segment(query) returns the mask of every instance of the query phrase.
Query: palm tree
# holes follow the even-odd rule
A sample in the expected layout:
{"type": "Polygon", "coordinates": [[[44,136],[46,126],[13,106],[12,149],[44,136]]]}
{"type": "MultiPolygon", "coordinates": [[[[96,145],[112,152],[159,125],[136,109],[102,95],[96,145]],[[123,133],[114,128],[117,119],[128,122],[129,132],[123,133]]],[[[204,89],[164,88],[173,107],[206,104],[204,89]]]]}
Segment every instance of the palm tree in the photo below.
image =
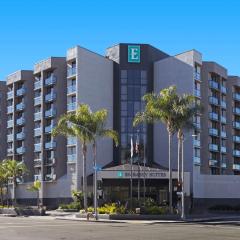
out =
{"type": "Polygon", "coordinates": [[[19,162],[15,160],[4,160],[4,162],[3,162],[5,170],[7,171],[8,179],[10,178],[12,179],[13,189],[13,198],[12,196],[13,201],[13,205],[17,204],[16,203],[16,191],[17,179],[23,177],[24,174],[27,173],[27,168],[25,164],[21,162],[19,162]]]}
{"type": "Polygon", "coordinates": [[[200,113],[203,109],[202,109],[201,105],[197,104],[195,101],[196,98],[192,95],[185,94],[181,96],[179,96],[178,101],[174,104],[173,108],[176,113],[177,117],[175,122],[177,130],[178,146],[178,168],[179,174],[178,179],[180,182],[180,171],[181,153],[183,150],[184,130],[190,131],[191,130],[195,130],[196,128],[193,122],[193,118],[196,114],[200,113]]]}
{"type": "MultiPolygon", "coordinates": [[[[118,140],[117,134],[115,131],[105,128],[108,112],[104,109],[94,112],[91,111],[88,105],[84,104],[80,104],[79,108],[73,113],[68,113],[64,115],[60,118],[56,127],[53,131],[53,136],[59,135],[63,135],[67,137],[72,136],[78,138],[82,144],[83,169],[83,183],[84,205],[84,209],[87,210],[87,184],[86,167],[86,163],[87,145],[93,142],[94,154],[94,158],[96,158],[96,138],[105,136],[113,138],[116,143],[118,140]]],[[[76,174],[78,174],[78,165],[77,163],[76,174]]]]}
{"type": "Polygon", "coordinates": [[[33,185],[27,188],[28,191],[35,192],[37,193],[37,205],[39,209],[40,204],[39,193],[41,189],[41,182],[39,180],[35,180],[37,181],[34,181],[33,185]]]}
{"type": "Polygon", "coordinates": [[[161,90],[159,94],[150,93],[145,95],[143,99],[146,103],[145,110],[136,114],[133,124],[135,126],[141,123],[148,123],[163,122],[166,126],[168,132],[169,146],[168,154],[169,158],[169,204],[170,212],[173,213],[172,204],[172,154],[171,156],[172,148],[172,139],[177,130],[176,125],[176,120],[177,118],[176,113],[173,107],[178,100],[178,95],[176,90],[176,86],[171,86],[162,90],[161,90]]]}
{"type": "Polygon", "coordinates": [[[6,186],[7,180],[8,178],[5,170],[4,167],[3,163],[0,163],[0,190],[1,204],[4,205],[4,197],[3,199],[4,194],[4,190],[6,186]]]}

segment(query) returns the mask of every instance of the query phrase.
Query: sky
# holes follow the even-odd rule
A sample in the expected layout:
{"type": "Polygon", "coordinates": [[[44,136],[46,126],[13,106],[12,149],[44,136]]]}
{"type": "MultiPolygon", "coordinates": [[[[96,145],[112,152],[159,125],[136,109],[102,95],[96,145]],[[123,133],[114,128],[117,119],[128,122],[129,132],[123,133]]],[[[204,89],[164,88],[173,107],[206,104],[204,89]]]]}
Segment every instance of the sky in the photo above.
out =
{"type": "Polygon", "coordinates": [[[240,75],[240,0],[234,0],[118,0],[20,0],[0,0],[0,80],[4,80],[8,74],[20,69],[32,69],[35,63],[50,56],[65,56],[68,48],[78,45],[104,55],[106,48],[120,42],[147,43],[152,45],[171,55],[177,54],[191,49],[195,49],[201,52],[205,61],[214,61],[226,67],[229,71],[229,75],[240,75]]]}

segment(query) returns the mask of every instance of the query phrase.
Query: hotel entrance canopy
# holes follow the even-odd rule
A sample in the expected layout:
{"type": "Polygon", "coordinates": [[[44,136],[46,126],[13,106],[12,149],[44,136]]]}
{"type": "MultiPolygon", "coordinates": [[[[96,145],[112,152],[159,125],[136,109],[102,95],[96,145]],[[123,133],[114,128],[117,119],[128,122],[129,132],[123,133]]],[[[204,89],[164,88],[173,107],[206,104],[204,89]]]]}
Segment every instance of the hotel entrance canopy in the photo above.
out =
{"type": "MultiPolygon", "coordinates": [[[[151,179],[161,180],[162,179],[169,179],[169,173],[167,169],[150,167],[139,166],[134,164],[133,166],[132,164],[132,178],[135,179],[143,179],[145,178],[146,180],[151,179]]],[[[103,181],[105,180],[103,179],[120,179],[118,180],[125,179],[130,179],[131,177],[131,165],[129,164],[122,164],[124,165],[120,165],[100,170],[97,175],[98,180],[103,181]]],[[[188,196],[190,193],[190,175],[189,171],[184,173],[185,181],[185,191],[188,196]]],[[[178,175],[177,171],[172,171],[172,179],[177,181],[178,175]]]]}

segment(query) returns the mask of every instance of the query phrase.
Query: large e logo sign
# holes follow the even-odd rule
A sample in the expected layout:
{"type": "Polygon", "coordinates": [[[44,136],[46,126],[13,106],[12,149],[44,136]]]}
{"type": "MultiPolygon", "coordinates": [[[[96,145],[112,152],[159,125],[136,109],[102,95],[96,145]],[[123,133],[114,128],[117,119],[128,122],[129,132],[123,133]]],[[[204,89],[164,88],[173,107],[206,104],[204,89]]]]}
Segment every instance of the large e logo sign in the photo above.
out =
{"type": "Polygon", "coordinates": [[[129,46],[128,47],[128,62],[133,63],[140,63],[140,46],[137,46],[131,45],[129,46]]]}

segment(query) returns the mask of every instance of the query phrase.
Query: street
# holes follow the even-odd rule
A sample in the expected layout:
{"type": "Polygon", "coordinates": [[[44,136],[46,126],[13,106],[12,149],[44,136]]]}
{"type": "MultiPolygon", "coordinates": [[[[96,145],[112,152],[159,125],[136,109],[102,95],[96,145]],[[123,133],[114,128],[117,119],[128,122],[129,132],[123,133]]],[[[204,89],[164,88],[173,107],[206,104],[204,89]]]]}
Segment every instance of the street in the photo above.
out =
{"type": "Polygon", "coordinates": [[[0,217],[0,239],[3,240],[85,240],[89,239],[108,240],[116,240],[120,239],[131,240],[139,240],[143,239],[146,240],[169,239],[173,240],[177,239],[192,240],[204,239],[219,240],[232,240],[240,238],[240,222],[208,223],[196,223],[192,224],[188,223],[164,223],[160,224],[136,223],[99,223],[59,220],[47,217],[28,217],[30,218],[20,217],[13,218],[7,217],[0,217]]]}

